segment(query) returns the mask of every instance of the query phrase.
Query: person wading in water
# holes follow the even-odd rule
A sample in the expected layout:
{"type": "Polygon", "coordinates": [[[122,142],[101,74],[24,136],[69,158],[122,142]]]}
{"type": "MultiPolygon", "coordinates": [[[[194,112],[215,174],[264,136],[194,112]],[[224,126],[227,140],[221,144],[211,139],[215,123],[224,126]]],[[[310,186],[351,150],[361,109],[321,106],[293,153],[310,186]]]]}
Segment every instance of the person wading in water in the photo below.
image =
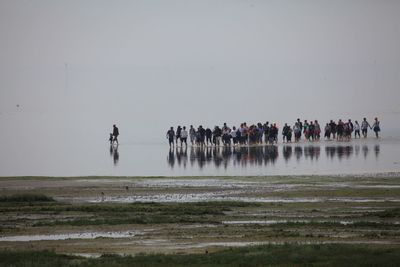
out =
{"type": "Polygon", "coordinates": [[[111,142],[116,142],[118,146],[118,142],[119,130],[118,128],[114,123],[113,128],[113,135],[112,133],[113,137],[113,141],[111,142]]]}

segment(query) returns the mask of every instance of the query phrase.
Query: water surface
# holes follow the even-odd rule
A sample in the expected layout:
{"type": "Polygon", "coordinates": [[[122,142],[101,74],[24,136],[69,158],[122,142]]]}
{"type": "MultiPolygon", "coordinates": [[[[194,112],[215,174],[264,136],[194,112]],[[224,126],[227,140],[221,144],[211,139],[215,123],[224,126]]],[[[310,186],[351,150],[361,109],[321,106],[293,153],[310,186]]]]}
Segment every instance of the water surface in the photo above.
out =
{"type": "Polygon", "coordinates": [[[111,146],[105,142],[91,143],[62,144],[50,145],[42,144],[32,148],[23,148],[10,151],[0,150],[1,163],[0,176],[84,176],[95,175],[126,176],[167,176],[262,175],[359,174],[372,174],[386,172],[400,172],[400,141],[395,138],[384,138],[377,140],[373,138],[353,140],[349,142],[326,141],[312,142],[303,141],[299,143],[256,146],[226,147],[178,147],[171,149],[164,143],[122,143],[117,146],[111,146]]]}

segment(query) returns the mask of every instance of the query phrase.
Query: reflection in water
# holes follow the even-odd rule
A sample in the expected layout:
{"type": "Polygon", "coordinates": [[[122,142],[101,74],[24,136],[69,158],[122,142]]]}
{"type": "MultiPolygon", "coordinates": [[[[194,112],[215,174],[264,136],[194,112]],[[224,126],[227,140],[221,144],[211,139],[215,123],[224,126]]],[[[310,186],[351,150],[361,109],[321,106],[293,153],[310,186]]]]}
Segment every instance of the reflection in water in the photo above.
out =
{"type": "Polygon", "coordinates": [[[169,164],[172,168],[175,166],[175,162],[180,166],[186,167],[188,161],[187,152],[187,148],[186,146],[184,147],[176,147],[176,148],[175,152],[173,147],[170,147],[169,152],[167,159],[167,160],[169,164]]]}
{"type": "Polygon", "coordinates": [[[303,148],[300,146],[295,146],[294,151],[296,158],[297,162],[298,161],[302,158],[303,154],[303,148]]]}
{"type": "MultiPolygon", "coordinates": [[[[350,145],[346,146],[329,146],[325,147],[326,154],[328,158],[337,158],[340,160],[344,158],[349,159],[354,156],[358,157],[360,153],[360,147],[359,145],[351,146],[353,145],[350,145]]],[[[370,150],[368,146],[363,144],[362,149],[362,154],[365,160],[367,158],[370,150]]],[[[379,155],[380,151],[380,147],[378,144],[374,146],[375,155],[376,159],[379,155]]]]}
{"type": "Polygon", "coordinates": [[[376,158],[377,156],[378,158],[378,156],[380,152],[380,146],[379,145],[375,145],[374,148],[376,158]]]}
{"type": "Polygon", "coordinates": [[[110,155],[113,159],[115,167],[118,163],[119,159],[118,144],[114,145],[112,143],[110,146],[110,155]]]}
{"type": "MultiPolygon", "coordinates": [[[[332,159],[336,157],[340,160],[344,158],[348,159],[353,153],[355,149],[351,146],[350,145],[348,146],[329,146],[325,147],[325,151],[328,158],[332,159]]],[[[355,155],[357,156],[358,154],[356,153],[355,155]]]]}
{"type": "Polygon", "coordinates": [[[310,158],[312,160],[318,160],[320,156],[320,152],[321,148],[320,146],[307,146],[305,147],[304,148],[304,154],[305,158],[310,158]]]}
{"type": "Polygon", "coordinates": [[[221,167],[227,168],[229,164],[233,164],[234,166],[255,165],[266,165],[270,163],[274,164],[279,155],[277,146],[259,146],[255,147],[191,147],[189,157],[187,154],[187,148],[178,148],[175,150],[171,148],[168,155],[167,160],[172,169],[176,164],[185,168],[188,162],[192,168],[196,163],[200,169],[209,164],[213,164],[217,168],[221,167]]]}
{"type": "MultiPolygon", "coordinates": [[[[279,157],[279,150],[281,147],[281,154],[284,161],[289,162],[293,156],[296,161],[305,160],[318,161],[321,156],[321,149],[325,149],[326,158],[331,160],[336,159],[343,160],[348,160],[354,157],[359,157],[360,153],[366,159],[370,150],[367,145],[363,145],[361,149],[359,145],[337,145],[331,146],[309,145],[302,146],[300,145],[284,145],[282,146],[270,145],[264,146],[220,147],[190,147],[189,157],[188,154],[188,147],[170,148],[167,159],[169,165],[172,169],[176,166],[186,168],[188,163],[193,168],[196,164],[200,169],[211,164],[218,168],[222,167],[226,169],[230,164],[234,166],[265,166],[270,164],[274,165],[279,157]]],[[[380,145],[374,145],[375,158],[379,157],[380,145]]]]}
{"type": "Polygon", "coordinates": [[[365,159],[367,157],[369,150],[368,146],[367,145],[363,145],[362,150],[364,157],[365,159]]]}
{"type": "Polygon", "coordinates": [[[283,158],[284,158],[286,162],[291,158],[293,153],[292,146],[284,145],[286,146],[283,146],[282,152],[283,158]]]}

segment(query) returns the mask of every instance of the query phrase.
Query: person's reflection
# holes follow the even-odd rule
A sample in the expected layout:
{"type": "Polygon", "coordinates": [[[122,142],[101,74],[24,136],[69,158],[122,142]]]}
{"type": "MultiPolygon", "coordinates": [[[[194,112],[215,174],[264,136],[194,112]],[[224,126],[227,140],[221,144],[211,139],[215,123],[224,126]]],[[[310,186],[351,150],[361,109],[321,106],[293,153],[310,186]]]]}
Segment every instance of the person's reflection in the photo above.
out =
{"type": "Polygon", "coordinates": [[[234,147],[233,149],[233,153],[234,165],[239,164],[240,164],[242,156],[241,149],[241,147],[234,147]]]}
{"type": "Polygon", "coordinates": [[[278,147],[274,145],[265,146],[264,164],[266,165],[269,163],[275,164],[276,161],[279,155],[278,151],[278,147]]]}
{"type": "Polygon", "coordinates": [[[337,156],[340,161],[343,157],[344,155],[344,147],[342,146],[338,146],[336,147],[337,151],[337,156]]]}
{"type": "Polygon", "coordinates": [[[360,146],[359,145],[355,145],[354,149],[356,157],[358,157],[360,150],[360,146]]]}
{"type": "Polygon", "coordinates": [[[213,158],[212,149],[212,147],[207,147],[203,150],[205,150],[205,159],[207,163],[208,163],[212,162],[213,158]]]}
{"type": "Polygon", "coordinates": [[[182,154],[183,158],[184,167],[185,169],[188,161],[188,159],[187,146],[186,145],[183,151],[183,156],[182,154]]]}
{"type": "Polygon", "coordinates": [[[183,146],[185,147],[176,148],[176,156],[177,162],[179,166],[183,165],[184,168],[186,168],[187,160],[188,162],[187,151],[187,146],[183,146]]]}
{"type": "Polygon", "coordinates": [[[295,156],[297,161],[299,161],[303,155],[303,148],[300,146],[295,146],[294,151],[295,156]]]}
{"type": "Polygon", "coordinates": [[[176,156],[175,154],[177,164],[179,165],[177,166],[180,166],[182,162],[182,156],[180,152],[180,148],[178,147],[176,147],[176,156]]]}
{"type": "Polygon", "coordinates": [[[380,145],[378,144],[377,143],[374,147],[375,157],[378,158],[380,153],[380,145]]]}
{"type": "Polygon", "coordinates": [[[282,149],[283,156],[286,162],[288,162],[292,155],[292,146],[285,146],[287,145],[283,146],[283,151],[282,149]]]}
{"type": "Polygon", "coordinates": [[[198,157],[196,157],[198,161],[198,164],[201,170],[206,164],[206,158],[205,151],[204,147],[198,147],[196,150],[196,156],[198,157]]]}
{"type": "Polygon", "coordinates": [[[332,146],[329,146],[325,147],[326,156],[329,158],[333,159],[335,157],[337,149],[335,148],[337,147],[332,146]]]}
{"type": "Polygon", "coordinates": [[[182,147],[176,147],[176,161],[179,167],[180,166],[183,164],[184,164],[184,157],[182,147]]]}
{"type": "Polygon", "coordinates": [[[210,148],[198,147],[194,147],[192,146],[190,151],[189,160],[192,167],[196,162],[201,170],[205,165],[206,164],[208,159],[211,161],[212,160],[212,156],[208,154],[210,153],[211,155],[211,150],[208,149],[210,148]]]}
{"type": "Polygon", "coordinates": [[[249,150],[249,162],[252,164],[261,166],[263,163],[264,154],[265,154],[263,147],[250,147],[249,150]]]}
{"type": "Polygon", "coordinates": [[[175,163],[175,158],[174,149],[172,145],[169,149],[169,153],[167,159],[168,163],[171,167],[172,168],[174,167],[175,163]]]}
{"type": "Polygon", "coordinates": [[[345,155],[347,159],[349,159],[353,153],[353,146],[345,146],[344,149],[344,155],[345,155]]]}
{"type": "Polygon", "coordinates": [[[110,145],[110,151],[109,149],[110,155],[112,158],[113,156],[113,151],[114,153],[113,145],[110,145]]]}
{"type": "Polygon", "coordinates": [[[118,163],[119,159],[118,144],[114,145],[115,144],[111,144],[110,147],[110,155],[113,159],[113,160],[115,167],[118,163]]]}
{"type": "Polygon", "coordinates": [[[222,149],[222,157],[224,169],[227,169],[229,162],[231,161],[232,151],[230,146],[224,146],[222,149]]]}
{"type": "Polygon", "coordinates": [[[317,160],[319,159],[320,153],[320,146],[306,146],[308,147],[304,147],[304,154],[307,159],[308,157],[312,160],[316,159],[317,160]]]}
{"type": "Polygon", "coordinates": [[[196,161],[195,148],[192,146],[190,149],[189,160],[191,168],[192,166],[193,168],[193,164],[194,165],[196,161]]]}
{"type": "Polygon", "coordinates": [[[220,152],[221,150],[219,146],[216,147],[215,148],[214,146],[212,155],[213,157],[215,166],[218,168],[220,167],[223,161],[222,154],[220,152]]]}
{"type": "Polygon", "coordinates": [[[366,159],[369,151],[369,149],[367,145],[363,145],[362,150],[364,158],[366,159]]]}
{"type": "Polygon", "coordinates": [[[237,161],[239,165],[245,164],[243,163],[246,162],[247,158],[247,156],[248,152],[246,147],[238,147],[235,152],[237,161]]]}
{"type": "Polygon", "coordinates": [[[246,147],[246,158],[245,156],[246,161],[244,163],[245,165],[249,163],[249,164],[253,165],[257,163],[257,159],[256,161],[257,155],[257,148],[255,147],[246,147]]]}

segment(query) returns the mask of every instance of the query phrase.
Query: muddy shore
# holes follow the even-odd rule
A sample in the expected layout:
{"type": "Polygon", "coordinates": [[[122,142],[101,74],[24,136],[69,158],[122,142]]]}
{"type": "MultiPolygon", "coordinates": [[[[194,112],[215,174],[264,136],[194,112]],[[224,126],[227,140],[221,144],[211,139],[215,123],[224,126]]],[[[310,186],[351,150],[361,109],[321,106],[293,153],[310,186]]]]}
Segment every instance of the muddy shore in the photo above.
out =
{"type": "Polygon", "coordinates": [[[81,255],[95,257],[105,253],[111,253],[135,255],[139,253],[202,253],[206,250],[210,252],[232,247],[266,244],[294,243],[299,244],[326,244],[330,243],[400,245],[400,175],[389,174],[376,176],[298,176],[254,177],[182,177],[178,178],[146,177],[0,177],[0,210],[0,249],[25,250],[53,249],[58,253],[81,255]],[[44,195],[55,201],[13,201],[12,197],[19,195],[44,195]]]}

